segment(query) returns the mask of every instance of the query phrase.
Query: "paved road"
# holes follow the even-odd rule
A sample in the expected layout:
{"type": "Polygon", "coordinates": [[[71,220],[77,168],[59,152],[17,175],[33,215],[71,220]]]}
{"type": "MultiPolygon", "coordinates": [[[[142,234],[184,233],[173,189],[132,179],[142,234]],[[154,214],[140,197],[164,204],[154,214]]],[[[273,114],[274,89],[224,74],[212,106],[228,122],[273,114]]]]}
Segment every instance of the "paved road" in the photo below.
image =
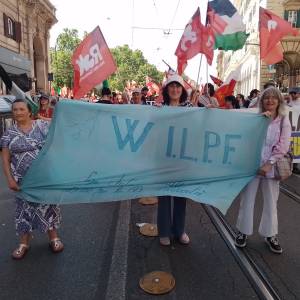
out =
{"type": "MultiPolygon", "coordinates": [[[[156,238],[140,236],[136,223],[145,222],[155,222],[156,206],[141,206],[136,200],[110,203],[96,204],[68,205],[63,207],[63,222],[61,232],[66,248],[62,254],[54,255],[49,251],[46,237],[40,234],[35,234],[30,251],[23,261],[13,261],[9,256],[16,243],[13,220],[14,209],[13,196],[6,188],[2,172],[0,170],[0,236],[2,243],[0,250],[0,300],[55,299],[108,299],[112,300],[117,299],[170,299],[174,300],[213,299],[258,299],[258,297],[200,204],[188,200],[187,217],[187,229],[192,240],[190,246],[175,245],[166,248],[160,247],[156,238]],[[158,297],[149,296],[139,289],[138,283],[141,276],[154,270],[170,271],[176,279],[176,288],[170,294],[158,297]]],[[[281,256],[270,253],[256,232],[249,242],[249,252],[271,281],[283,299],[300,299],[300,241],[297,228],[300,224],[300,205],[284,195],[280,195],[279,210],[280,238],[285,251],[281,256]]],[[[231,223],[235,223],[239,198],[235,200],[226,217],[231,223]]],[[[287,183],[294,187],[299,186],[299,178],[293,177],[287,183]]],[[[256,207],[258,217],[261,207],[261,198],[256,207]]]]}
{"type": "MultiPolygon", "coordinates": [[[[271,281],[280,296],[284,299],[300,299],[300,257],[299,253],[300,247],[299,229],[300,225],[300,203],[296,202],[282,193],[280,193],[278,205],[279,236],[280,242],[284,250],[283,255],[275,255],[271,253],[261,237],[257,233],[259,224],[259,220],[262,210],[262,203],[263,203],[261,195],[258,198],[255,209],[255,232],[253,236],[249,238],[247,247],[251,256],[259,266],[263,269],[265,274],[271,281]]],[[[300,191],[300,178],[298,175],[294,175],[285,182],[291,189],[300,191]]],[[[237,200],[228,212],[227,214],[227,218],[231,224],[235,225],[238,210],[237,200]]]]}

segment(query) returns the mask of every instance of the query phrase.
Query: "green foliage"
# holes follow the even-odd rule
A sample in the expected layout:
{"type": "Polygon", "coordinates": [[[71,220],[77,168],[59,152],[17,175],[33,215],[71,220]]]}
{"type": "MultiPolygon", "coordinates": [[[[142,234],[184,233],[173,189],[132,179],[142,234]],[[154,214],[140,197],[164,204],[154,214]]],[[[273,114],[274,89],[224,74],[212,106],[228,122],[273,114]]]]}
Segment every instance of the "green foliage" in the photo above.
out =
{"type": "MultiPolygon", "coordinates": [[[[149,76],[159,83],[162,81],[163,73],[157,70],[155,66],[148,63],[140,50],[131,50],[128,45],[125,45],[110,49],[117,65],[117,70],[115,74],[111,75],[108,79],[110,88],[113,90],[123,91],[127,81],[130,80],[134,80],[137,84],[141,86],[145,85],[145,80],[146,76],[149,76]]],[[[65,86],[72,88],[73,82],[73,67],[71,63],[71,59],[73,52],[82,40],[78,36],[78,31],[75,29],[71,29],[65,28],[62,33],[58,36],[55,48],[50,49],[51,60],[51,64],[54,75],[54,79],[53,86],[56,88],[65,86]]],[[[83,33],[86,37],[87,32],[83,33]]]]}
{"type": "Polygon", "coordinates": [[[81,41],[78,35],[78,31],[75,29],[71,29],[65,28],[61,34],[60,33],[57,39],[55,48],[50,49],[51,62],[51,66],[54,74],[54,84],[53,82],[55,88],[59,87],[63,87],[65,85],[68,87],[72,87],[73,83],[73,67],[71,62],[71,58],[74,51],[81,41]]]}
{"type": "Polygon", "coordinates": [[[134,80],[138,85],[145,85],[145,80],[146,76],[149,76],[159,83],[161,82],[163,77],[163,73],[157,70],[155,66],[148,63],[143,54],[140,50],[131,50],[127,44],[123,46],[119,46],[115,48],[111,49],[112,54],[117,65],[117,69],[116,73],[109,77],[109,83],[112,90],[117,90],[122,91],[126,85],[126,81],[130,80],[134,80]]]}

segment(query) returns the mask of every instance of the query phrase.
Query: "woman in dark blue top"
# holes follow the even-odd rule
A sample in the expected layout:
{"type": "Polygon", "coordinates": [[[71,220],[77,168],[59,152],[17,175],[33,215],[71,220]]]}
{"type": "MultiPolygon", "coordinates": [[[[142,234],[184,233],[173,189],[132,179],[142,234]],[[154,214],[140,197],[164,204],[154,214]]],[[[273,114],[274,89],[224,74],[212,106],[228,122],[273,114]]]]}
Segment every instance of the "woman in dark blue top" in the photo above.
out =
{"type": "MultiPolygon", "coordinates": [[[[159,236],[161,245],[166,246],[170,245],[170,239],[173,235],[177,239],[183,244],[188,244],[190,241],[188,235],[184,232],[185,222],[186,198],[181,197],[161,196],[158,199],[157,224],[159,236]],[[173,201],[173,215],[171,211],[172,205],[172,199],[173,201]]],[[[187,101],[187,92],[184,87],[184,83],[182,78],[178,75],[172,75],[168,79],[164,88],[163,89],[163,95],[164,105],[173,106],[192,106],[192,104],[187,101]]]]}

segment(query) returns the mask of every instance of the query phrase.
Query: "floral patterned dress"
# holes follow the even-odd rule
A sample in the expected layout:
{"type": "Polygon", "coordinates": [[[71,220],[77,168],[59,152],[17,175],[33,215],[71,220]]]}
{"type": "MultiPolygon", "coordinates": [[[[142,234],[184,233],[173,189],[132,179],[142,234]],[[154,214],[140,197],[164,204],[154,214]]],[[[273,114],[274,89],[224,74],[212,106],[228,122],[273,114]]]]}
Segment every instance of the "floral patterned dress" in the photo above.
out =
{"type": "MultiPolygon", "coordinates": [[[[25,133],[18,128],[15,124],[5,132],[0,141],[2,148],[8,148],[11,158],[11,169],[12,175],[18,184],[20,184],[32,162],[36,158],[44,143],[48,132],[49,123],[41,120],[33,121],[32,129],[29,132],[25,133]]],[[[16,195],[16,212],[15,216],[16,230],[17,234],[21,235],[32,232],[35,228],[43,232],[58,228],[61,220],[60,209],[58,205],[48,205],[28,202],[16,195]]]]}

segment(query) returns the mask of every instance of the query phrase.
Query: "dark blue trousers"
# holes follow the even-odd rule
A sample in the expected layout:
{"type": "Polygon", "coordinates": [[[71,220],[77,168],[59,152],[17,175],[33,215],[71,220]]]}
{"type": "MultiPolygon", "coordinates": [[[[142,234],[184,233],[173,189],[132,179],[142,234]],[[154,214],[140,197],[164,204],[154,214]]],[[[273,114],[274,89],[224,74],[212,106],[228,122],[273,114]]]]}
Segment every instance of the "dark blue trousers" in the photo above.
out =
{"type": "Polygon", "coordinates": [[[157,222],[159,237],[171,237],[173,234],[175,238],[179,238],[184,232],[185,221],[186,203],[186,198],[179,197],[163,196],[158,196],[157,222]],[[171,210],[172,205],[172,200],[174,201],[173,208],[173,217],[171,210]]]}

